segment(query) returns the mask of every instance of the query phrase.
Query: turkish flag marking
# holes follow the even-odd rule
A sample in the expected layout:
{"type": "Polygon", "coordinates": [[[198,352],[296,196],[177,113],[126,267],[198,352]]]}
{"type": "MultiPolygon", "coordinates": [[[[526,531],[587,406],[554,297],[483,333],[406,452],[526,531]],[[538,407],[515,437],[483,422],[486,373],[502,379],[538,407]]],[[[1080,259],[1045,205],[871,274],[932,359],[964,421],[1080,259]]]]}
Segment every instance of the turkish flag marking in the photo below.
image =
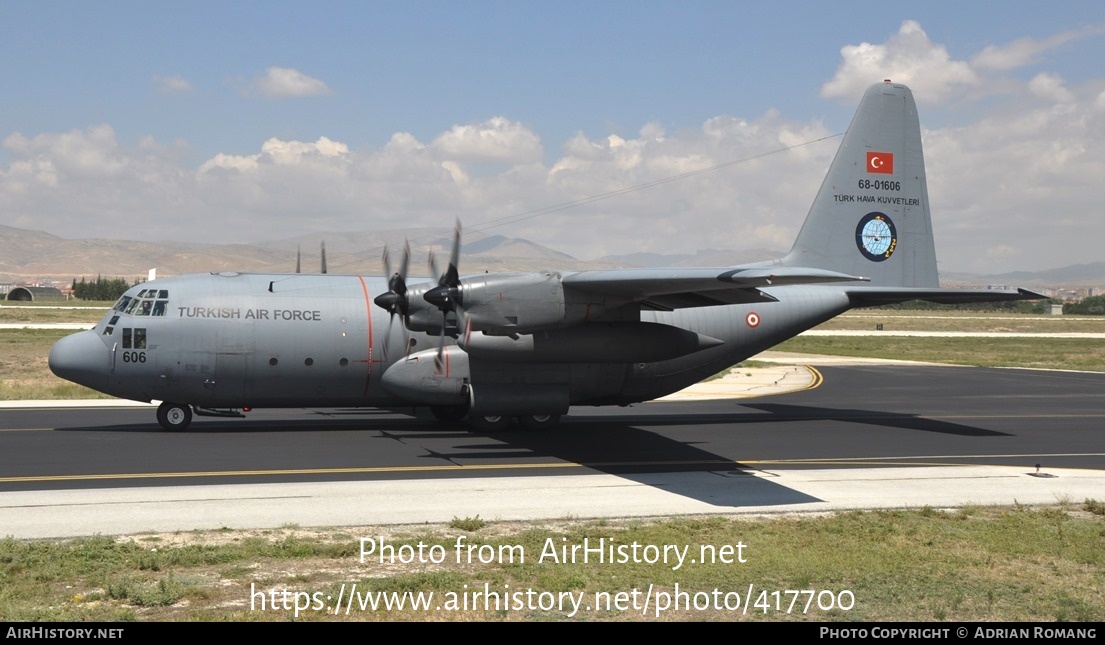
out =
{"type": "Polygon", "coordinates": [[[872,173],[893,174],[894,170],[894,164],[893,153],[883,152],[869,152],[867,154],[867,172],[872,173]]]}

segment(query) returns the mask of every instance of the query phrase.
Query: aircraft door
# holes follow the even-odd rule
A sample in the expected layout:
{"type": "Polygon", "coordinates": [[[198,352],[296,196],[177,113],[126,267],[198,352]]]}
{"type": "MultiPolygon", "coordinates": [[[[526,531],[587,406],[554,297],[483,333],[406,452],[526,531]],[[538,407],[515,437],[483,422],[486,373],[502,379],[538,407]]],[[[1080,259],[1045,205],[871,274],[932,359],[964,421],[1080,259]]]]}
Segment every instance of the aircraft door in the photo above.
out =
{"type": "Polygon", "coordinates": [[[244,384],[246,380],[246,355],[239,353],[217,353],[216,357],[214,374],[211,378],[205,381],[205,386],[209,386],[214,395],[215,399],[226,405],[237,406],[241,405],[244,394],[244,384]]]}

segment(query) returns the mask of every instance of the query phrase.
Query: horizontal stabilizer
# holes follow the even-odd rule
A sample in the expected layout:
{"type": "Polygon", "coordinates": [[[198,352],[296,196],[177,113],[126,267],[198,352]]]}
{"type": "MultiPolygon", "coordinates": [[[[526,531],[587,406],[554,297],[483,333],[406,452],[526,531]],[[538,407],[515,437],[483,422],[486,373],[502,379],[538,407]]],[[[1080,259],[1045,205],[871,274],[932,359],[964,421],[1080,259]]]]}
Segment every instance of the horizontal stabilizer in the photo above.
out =
{"type": "Polygon", "coordinates": [[[1023,289],[1009,290],[988,289],[914,288],[902,287],[896,288],[860,287],[846,291],[854,306],[873,306],[898,303],[914,300],[922,300],[942,304],[954,304],[984,302],[995,302],[1046,299],[1046,296],[1023,289]]]}

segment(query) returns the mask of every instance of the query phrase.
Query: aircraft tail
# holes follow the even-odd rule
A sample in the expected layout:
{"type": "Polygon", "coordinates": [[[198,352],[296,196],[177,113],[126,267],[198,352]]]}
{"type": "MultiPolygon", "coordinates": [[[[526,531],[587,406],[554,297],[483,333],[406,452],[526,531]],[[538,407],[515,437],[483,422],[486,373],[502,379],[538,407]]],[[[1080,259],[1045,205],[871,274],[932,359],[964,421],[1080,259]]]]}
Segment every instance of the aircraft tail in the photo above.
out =
{"type": "Polygon", "coordinates": [[[911,90],[904,85],[887,81],[870,87],[861,102],[791,251],[779,262],[784,266],[817,268],[870,278],[870,287],[938,288],[938,276],[918,115],[911,90]]]}

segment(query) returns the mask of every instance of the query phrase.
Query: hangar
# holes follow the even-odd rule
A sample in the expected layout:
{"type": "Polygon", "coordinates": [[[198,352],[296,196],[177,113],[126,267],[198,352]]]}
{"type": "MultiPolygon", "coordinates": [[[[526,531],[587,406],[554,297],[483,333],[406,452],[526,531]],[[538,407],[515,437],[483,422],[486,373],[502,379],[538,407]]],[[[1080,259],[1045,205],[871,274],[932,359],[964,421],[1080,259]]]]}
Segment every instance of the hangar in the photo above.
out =
{"type": "Polygon", "coordinates": [[[65,300],[65,295],[59,290],[53,287],[32,287],[14,287],[8,293],[6,299],[12,301],[58,301],[65,300]]]}

